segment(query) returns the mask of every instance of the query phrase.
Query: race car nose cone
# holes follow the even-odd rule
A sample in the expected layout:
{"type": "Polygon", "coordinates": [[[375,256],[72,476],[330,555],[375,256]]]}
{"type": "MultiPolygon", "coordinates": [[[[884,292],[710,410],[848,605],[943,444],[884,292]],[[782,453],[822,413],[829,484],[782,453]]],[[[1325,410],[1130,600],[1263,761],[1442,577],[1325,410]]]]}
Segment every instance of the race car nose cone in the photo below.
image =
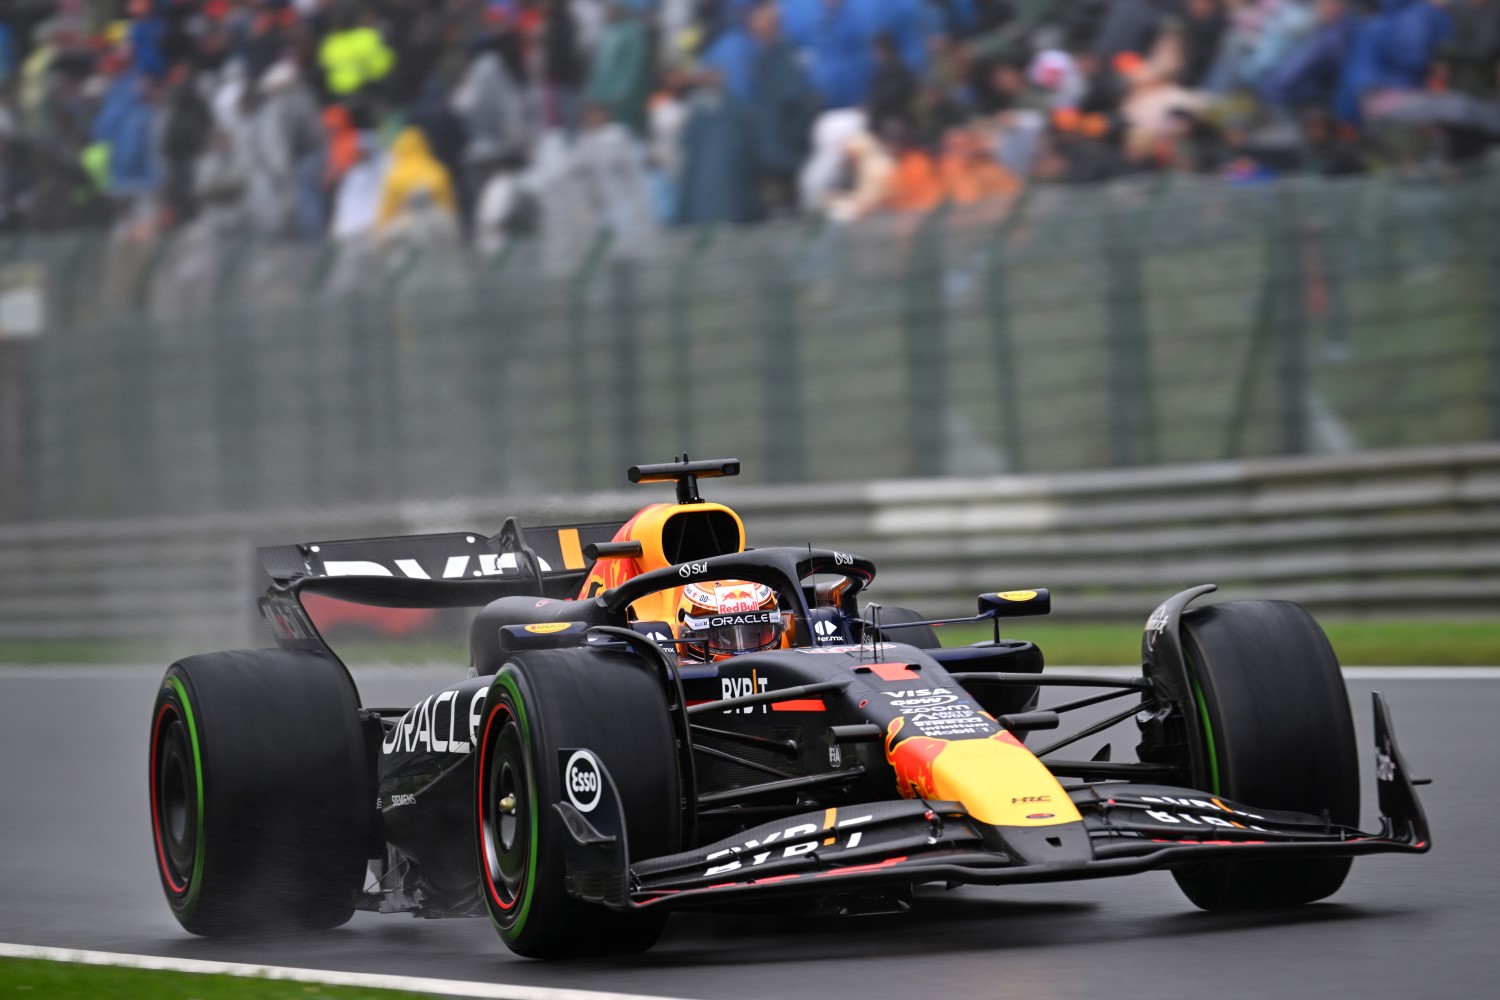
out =
{"type": "Polygon", "coordinates": [[[983,738],[941,739],[918,735],[900,739],[906,727],[904,717],[892,721],[887,738],[887,756],[897,774],[898,787],[909,797],[911,791],[931,799],[962,802],[969,815],[986,826],[1050,828],[1079,822],[1082,816],[1050,771],[1014,735],[1004,731],[983,738]]]}

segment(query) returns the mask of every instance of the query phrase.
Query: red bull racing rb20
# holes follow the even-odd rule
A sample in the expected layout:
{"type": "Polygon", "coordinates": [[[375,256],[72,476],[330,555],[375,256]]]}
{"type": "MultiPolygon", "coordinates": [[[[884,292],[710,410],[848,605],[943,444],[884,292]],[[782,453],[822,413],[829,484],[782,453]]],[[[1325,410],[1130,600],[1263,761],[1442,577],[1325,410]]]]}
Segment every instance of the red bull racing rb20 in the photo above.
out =
{"type": "Polygon", "coordinates": [[[1374,696],[1379,830],[1361,831],[1359,770],[1350,707],[1336,658],[1317,623],[1297,605],[1261,600],[1189,608],[1211,585],[1177,593],[1148,616],[1136,675],[1050,673],[1033,643],[1001,636],[1011,619],[1048,613],[1048,590],[1016,589],[978,595],[976,615],[938,621],[870,601],[876,566],[856,554],[808,546],[749,548],[739,515],[699,496],[699,479],[738,474],[739,462],[684,459],[630,470],[632,481],[676,484],[676,502],[647,505],[627,522],[524,529],[511,518],[495,536],[466,532],[275,546],[260,553],[272,582],[260,605],[279,647],[191,656],[169,667],[156,700],[150,740],[150,798],[156,861],[167,902],[185,929],[200,934],[338,926],[359,910],[433,917],[487,916],[509,949],[534,958],[646,950],[658,940],[669,911],[744,903],[822,904],[831,912],[902,910],[916,886],[1055,882],[1169,869],[1192,904],[1211,910],[1302,905],[1336,893],[1359,854],[1428,851],[1431,836],[1382,698],[1374,696]],[[380,607],[472,609],[469,675],[409,707],[362,706],[355,681],[324,640],[302,602],[309,596],[380,607]],[[943,648],[935,629],[958,621],[992,623],[993,639],[943,648]],[[1087,757],[1075,747],[1089,737],[1123,732],[1131,752],[1111,760],[1113,741],[1087,757]]]}

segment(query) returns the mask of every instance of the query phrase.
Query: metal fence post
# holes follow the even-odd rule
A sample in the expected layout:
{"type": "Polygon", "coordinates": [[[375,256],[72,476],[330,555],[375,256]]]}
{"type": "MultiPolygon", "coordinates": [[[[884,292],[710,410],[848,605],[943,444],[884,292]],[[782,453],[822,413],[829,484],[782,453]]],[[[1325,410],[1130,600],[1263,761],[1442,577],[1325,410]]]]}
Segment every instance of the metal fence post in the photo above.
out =
{"type": "Polygon", "coordinates": [[[589,321],[587,297],[589,286],[612,241],[612,232],[603,228],[597,235],[577,270],[570,279],[568,294],[568,318],[570,361],[573,383],[572,429],[571,438],[575,452],[574,487],[580,490],[589,490],[593,477],[592,449],[590,445],[591,420],[594,410],[594,396],[589,383],[588,347],[587,340],[589,321]]]}
{"type": "Polygon", "coordinates": [[[307,270],[306,279],[300,286],[301,292],[308,298],[319,295],[331,276],[335,273],[344,254],[344,244],[335,240],[317,249],[312,258],[312,264],[307,270]]]}
{"type": "Polygon", "coordinates": [[[214,285],[212,301],[213,375],[214,387],[212,403],[219,458],[217,506],[223,510],[243,509],[254,506],[256,484],[261,472],[255,462],[254,439],[249,430],[253,418],[250,408],[253,352],[248,347],[251,328],[242,294],[244,265],[253,255],[255,238],[242,234],[224,255],[214,285]]]}
{"type": "Polygon", "coordinates": [[[1144,312],[1139,240],[1135,237],[1144,224],[1149,205],[1143,212],[1107,211],[1105,222],[1108,283],[1108,366],[1107,375],[1109,423],[1107,452],[1110,465],[1124,466],[1153,462],[1156,452],[1153,407],[1150,398],[1148,348],[1144,312]]]}
{"type": "Polygon", "coordinates": [[[421,265],[423,249],[414,245],[401,258],[381,286],[380,307],[380,339],[376,342],[379,397],[398,404],[377,407],[381,430],[379,463],[383,472],[384,494],[394,498],[406,495],[406,484],[402,477],[409,474],[407,430],[410,421],[405,408],[398,403],[407,398],[408,385],[402,381],[401,349],[409,340],[396,311],[404,286],[421,265]]]}
{"type": "MultiPolygon", "coordinates": [[[[328,342],[339,325],[325,322],[324,313],[334,307],[323,294],[331,277],[336,273],[345,253],[345,245],[339,241],[332,241],[317,253],[305,283],[300,288],[303,312],[314,319],[313,329],[304,332],[299,344],[303,358],[303,379],[310,382],[319,377],[328,377],[333,371],[328,359],[337,355],[328,342]]],[[[309,458],[303,494],[308,502],[322,504],[335,500],[337,495],[331,462],[336,452],[330,441],[330,409],[325,392],[306,391],[308,410],[308,448],[309,458]]]]}
{"type": "Polygon", "coordinates": [[[1295,200],[1285,189],[1278,189],[1276,211],[1273,216],[1276,233],[1271,245],[1277,248],[1273,272],[1277,286],[1273,292],[1280,306],[1276,311],[1275,337],[1280,446],[1283,454],[1302,454],[1308,450],[1308,370],[1305,332],[1304,271],[1305,259],[1300,220],[1295,209],[1295,200]]]}
{"type": "Polygon", "coordinates": [[[1485,204],[1483,233],[1484,247],[1487,258],[1489,278],[1489,295],[1488,396],[1490,407],[1490,437],[1500,441],[1500,227],[1500,185],[1500,169],[1492,168],[1487,178],[1484,200],[1485,204]]]}
{"type": "Polygon", "coordinates": [[[1018,394],[1019,379],[1007,285],[1007,269],[1004,257],[1009,239],[1023,221],[1033,195],[1033,186],[1027,185],[1011,204],[1005,215],[997,225],[991,242],[984,293],[991,337],[992,357],[1006,469],[1011,472],[1023,472],[1026,467],[1021,410],[1018,394]]]}
{"type": "Polygon", "coordinates": [[[162,452],[154,421],[158,400],[155,385],[163,359],[158,347],[160,320],[153,317],[151,308],[152,284],[177,242],[176,234],[162,234],[154,242],[130,292],[129,338],[120,338],[125,357],[119,370],[124,377],[115,393],[121,414],[113,429],[123,462],[117,463],[120,474],[106,514],[175,512],[174,506],[183,491],[171,488],[183,469],[162,452]]]}
{"type": "Polygon", "coordinates": [[[48,295],[49,325],[53,330],[60,330],[73,325],[79,321],[83,299],[80,277],[90,256],[102,252],[102,242],[87,231],[74,238],[71,246],[56,265],[54,271],[56,279],[49,293],[56,289],[57,293],[48,295]]]}
{"type": "Polygon", "coordinates": [[[1488,393],[1490,400],[1490,437],[1500,442],[1500,227],[1500,172],[1500,168],[1490,167],[1485,174],[1484,210],[1479,213],[1481,233],[1481,248],[1485,256],[1485,272],[1490,278],[1487,298],[1488,322],[1488,393]]]}
{"type": "Polygon", "coordinates": [[[920,221],[911,241],[903,298],[902,321],[908,374],[909,432],[913,473],[921,477],[936,477],[949,471],[947,333],[944,279],[946,273],[944,227],[951,206],[945,201],[920,221]]]}
{"type": "Polygon", "coordinates": [[[480,338],[477,362],[468,380],[477,413],[481,414],[477,452],[479,492],[504,491],[511,464],[511,437],[503,423],[508,389],[506,374],[507,344],[526,339],[526,332],[515,333],[517,324],[530,322],[534,315],[534,289],[517,284],[513,286],[518,300],[505,302],[504,322],[491,322],[498,311],[491,309],[493,291],[505,279],[522,246],[532,253],[537,251],[536,243],[512,238],[477,268],[474,284],[474,335],[480,338]]]}
{"type": "Polygon", "coordinates": [[[27,506],[25,499],[27,484],[33,474],[28,471],[28,450],[26,446],[28,419],[31,403],[27,392],[29,360],[34,345],[22,342],[12,343],[0,337],[0,520],[14,520],[24,516],[27,506]]]}
{"type": "Polygon", "coordinates": [[[1227,459],[1241,457],[1245,447],[1245,436],[1262,359],[1268,347],[1274,351],[1277,401],[1278,448],[1285,454],[1298,454],[1307,451],[1309,422],[1308,403],[1309,368],[1306,339],[1306,314],[1303,283],[1305,258],[1294,200],[1280,189],[1267,195],[1274,200],[1265,213],[1265,262],[1256,316],[1231,411],[1223,455],[1227,459]]]}
{"type": "Polygon", "coordinates": [[[131,306],[143,314],[149,310],[152,287],[152,282],[177,241],[176,233],[168,232],[157,237],[152,244],[131,291],[131,306]]]}
{"type": "Polygon", "coordinates": [[[768,482],[799,481],[804,475],[805,426],[804,422],[802,366],[798,359],[801,338],[798,289],[795,279],[796,254],[777,254],[773,248],[761,258],[757,271],[761,289],[759,314],[760,324],[762,397],[765,401],[765,438],[763,442],[763,462],[768,482]]]}
{"type": "MultiPolygon", "coordinates": [[[[25,509],[23,493],[28,479],[25,442],[29,405],[27,388],[30,381],[26,376],[29,356],[35,346],[26,340],[10,341],[0,329],[0,521],[17,519],[25,509]]],[[[19,237],[0,245],[0,264],[9,263],[12,257],[21,258],[30,239],[30,232],[23,230],[19,237]]]]}
{"type": "Polygon", "coordinates": [[[1320,254],[1325,302],[1324,344],[1328,355],[1342,359],[1347,357],[1352,350],[1348,294],[1348,279],[1352,257],[1351,245],[1357,240],[1357,214],[1352,197],[1342,188],[1332,189],[1325,182],[1319,195],[1331,208],[1330,215],[1318,229],[1318,247],[1320,254]]]}
{"type": "Polygon", "coordinates": [[[638,325],[638,306],[636,290],[637,262],[627,256],[615,256],[610,266],[611,316],[616,322],[610,334],[613,350],[613,370],[611,374],[615,399],[615,454],[611,467],[641,461],[641,397],[638,325]]]}
{"type": "Polygon", "coordinates": [[[697,381],[692,367],[694,335],[691,298],[697,266],[712,242],[717,230],[713,224],[697,227],[689,244],[685,258],[674,266],[671,287],[671,336],[673,363],[673,379],[672,394],[674,401],[675,430],[683,451],[690,454],[697,451],[695,397],[694,388],[697,381]]]}

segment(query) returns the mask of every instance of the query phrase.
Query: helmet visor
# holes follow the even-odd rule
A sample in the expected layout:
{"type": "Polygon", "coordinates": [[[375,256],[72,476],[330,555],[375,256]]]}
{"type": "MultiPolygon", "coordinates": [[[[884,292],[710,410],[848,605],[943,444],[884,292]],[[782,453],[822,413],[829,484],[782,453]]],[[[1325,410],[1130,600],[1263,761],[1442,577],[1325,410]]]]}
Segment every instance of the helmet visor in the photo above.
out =
{"type": "Polygon", "coordinates": [[[718,627],[710,630],[707,639],[708,648],[711,655],[731,654],[763,650],[778,645],[781,630],[779,620],[773,624],[739,625],[718,627]]]}
{"type": "Polygon", "coordinates": [[[725,656],[768,649],[779,645],[782,629],[780,611],[769,610],[735,614],[714,614],[697,618],[689,616],[685,619],[683,637],[701,641],[705,645],[709,656],[725,656]]]}

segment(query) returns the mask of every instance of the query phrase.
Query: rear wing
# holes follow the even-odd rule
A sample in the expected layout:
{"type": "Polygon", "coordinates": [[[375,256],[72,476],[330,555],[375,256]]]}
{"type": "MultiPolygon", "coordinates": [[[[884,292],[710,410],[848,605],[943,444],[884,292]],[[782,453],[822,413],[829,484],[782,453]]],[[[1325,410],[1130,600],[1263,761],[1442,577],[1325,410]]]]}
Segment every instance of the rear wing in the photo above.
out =
{"type": "Polygon", "coordinates": [[[457,532],[287,544],[259,548],[260,561],[273,582],[272,593],[315,593],[363,603],[409,606],[445,606],[468,603],[493,590],[497,596],[520,594],[555,597],[572,596],[584,579],[590,563],[583,552],[587,546],[612,540],[624,522],[606,522],[524,529],[511,517],[497,534],[489,537],[479,532],[457,532]]]}

